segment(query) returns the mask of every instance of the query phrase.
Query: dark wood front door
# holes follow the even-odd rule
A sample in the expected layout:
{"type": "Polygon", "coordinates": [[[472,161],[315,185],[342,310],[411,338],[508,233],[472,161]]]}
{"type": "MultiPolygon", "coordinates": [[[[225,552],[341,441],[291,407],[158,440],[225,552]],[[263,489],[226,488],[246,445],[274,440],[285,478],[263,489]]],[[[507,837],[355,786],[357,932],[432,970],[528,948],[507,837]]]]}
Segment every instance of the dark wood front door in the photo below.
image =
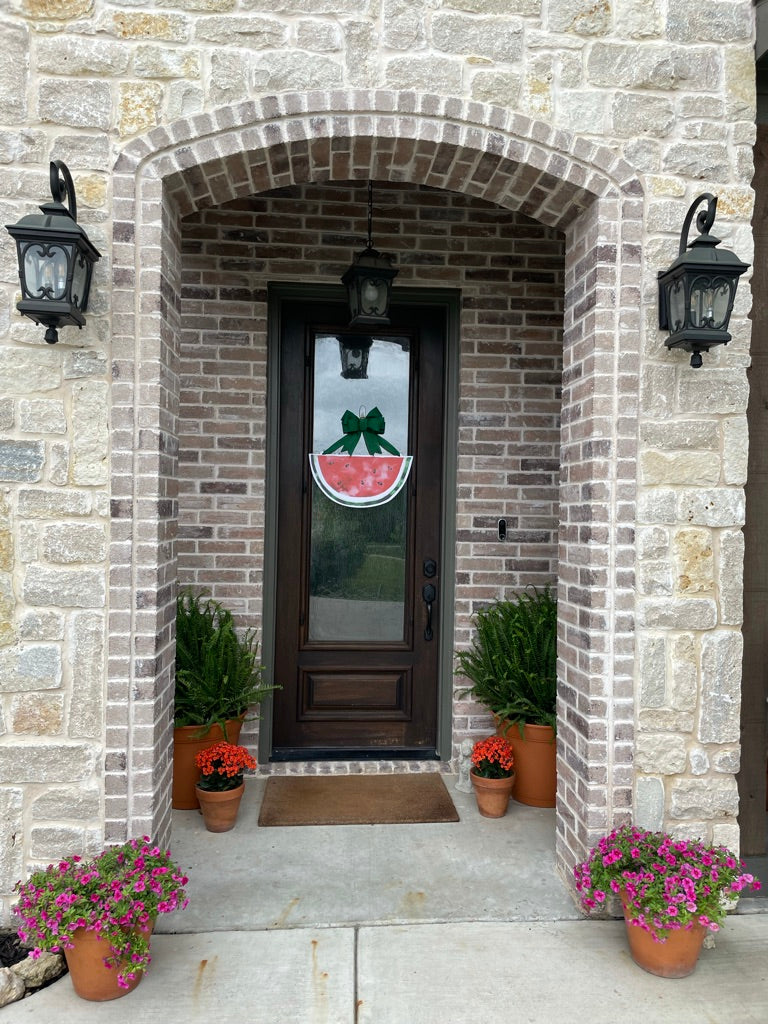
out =
{"type": "Polygon", "coordinates": [[[279,302],[279,448],[274,681],[282,687],[274,696],[272,755],[273,760],[362,757],[436,757],[438,715],[439,583],[443,411],[446,309],[409,304],[393,307],[389,327],[349,328],[348,306],[339,302],[297,301],[296,297],[279,302]],[[407,455],[413,458],[406,478],[407,455]]]}

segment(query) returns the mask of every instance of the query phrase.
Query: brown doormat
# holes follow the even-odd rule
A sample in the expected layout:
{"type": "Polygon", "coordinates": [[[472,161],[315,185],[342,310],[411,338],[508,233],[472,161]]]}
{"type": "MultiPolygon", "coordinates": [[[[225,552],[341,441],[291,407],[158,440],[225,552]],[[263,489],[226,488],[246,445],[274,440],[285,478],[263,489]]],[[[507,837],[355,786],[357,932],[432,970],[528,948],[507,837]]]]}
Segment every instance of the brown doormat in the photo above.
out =
{"type": "Polygon", "coordinates": [[[422,774],[273,777],[268,779],[258,822],[260,826],[426,823],[459,821],[459,817],[441,776],[435,772],[422,774]]]}

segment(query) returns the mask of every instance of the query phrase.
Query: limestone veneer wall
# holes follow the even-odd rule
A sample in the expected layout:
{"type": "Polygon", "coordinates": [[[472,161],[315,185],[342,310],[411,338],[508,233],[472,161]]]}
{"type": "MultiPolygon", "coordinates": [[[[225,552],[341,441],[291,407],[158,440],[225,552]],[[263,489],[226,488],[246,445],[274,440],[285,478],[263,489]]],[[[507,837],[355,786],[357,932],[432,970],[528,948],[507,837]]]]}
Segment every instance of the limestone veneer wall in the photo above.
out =
{"type": "Polygon", "coordinates": [[[741,283],[731,344],[691,371],[684,356],[666,353],[656,326],[656,271],[671,262],[687,205],[704,188],[720,195],[717,233],[745,260],[751,259],[750,214],[754,120],[753,9],[750,0],[526,0],[514,6],[496,1],[214,0],[178,0],[172,8],[91,0],[11,0],[0,28],[3,52],[20,56],[0,67],[0,211],[11,224],[48,197],[48,159],[65,159],[75,176],[81,222],[101,252],[86,330],[66,329],[56,349],[45,348],[40,330],[16,315],[16,269],[10,238],[0,249],[0,811],[0,886],[6,914],[10,889],[27,865],[147,829],[168,836],[167,792],[175,542],[180,254],[180,216],[241,195],[319,178],[405,180],[480,196],[558,228],[566,235],[563,484],[561,490],[561,860],[567,864],[609,822],[633,812],[640,819],[736,844],[741,570],[749,288],[741,283]],[[385,142],[418,137],[421,146],[401,160],[385,142]],[[320,161],[311,138],[329,147],[320,161]]]}

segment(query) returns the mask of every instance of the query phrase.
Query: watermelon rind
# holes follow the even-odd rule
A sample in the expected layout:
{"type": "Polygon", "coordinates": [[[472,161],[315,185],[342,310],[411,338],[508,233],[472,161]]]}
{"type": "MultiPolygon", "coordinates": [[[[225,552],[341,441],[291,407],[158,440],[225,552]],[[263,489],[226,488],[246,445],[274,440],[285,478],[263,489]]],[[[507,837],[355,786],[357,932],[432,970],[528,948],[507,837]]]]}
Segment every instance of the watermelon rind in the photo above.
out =
{"type": "MultiPolygon", "coordinates": [[[[402,489],[408,477],[413,460],[413,456],[400,456],[402,463],[395,479],[383,493],[360,496],[354,496],[337,490],[329,483],[324,474],[319,460],[327,460],[329,456],[322,454],[309,454],[309,458],[312,475],[315,482],[323,494],[336,503],[348,507],[375,507],[385,504],[393,499],[402,489]]],[[[334,455],[334,459],[342,459],[346,463],[359,459],[362,462],[369,462],[372,456],[362,456],[348,455],[344,456],[334,455]]],[[[393,461],[393,456],[373,456],[382,460],[393,461]]]]}

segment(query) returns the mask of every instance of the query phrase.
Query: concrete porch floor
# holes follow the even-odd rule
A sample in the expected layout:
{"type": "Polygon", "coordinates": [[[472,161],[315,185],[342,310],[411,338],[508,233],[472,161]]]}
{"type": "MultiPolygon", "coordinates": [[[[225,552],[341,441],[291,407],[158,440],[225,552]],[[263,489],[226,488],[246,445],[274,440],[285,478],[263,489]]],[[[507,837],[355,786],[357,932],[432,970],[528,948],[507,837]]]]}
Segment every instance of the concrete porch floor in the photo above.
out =
{"type": "Polygon", "coordinates": [[[471,794],[456,793],[452,776],[445,779],[462,821],[440,825],[257,828],[263,779],[249,780],[236,829],[220,836],[206,832],[197,811],[174,811],[172,856],[190,876],[190,908],[161,918],[152,941],[153,964],[138,989],[117,1003],[87,1004],[75,996],[68,978],[2,1011],[3,1024],[29,1021],[38,1024],[203,1024],[215,1019],[218,1024],[483,1024],[490,1019],[513,1019],[528,1024],[616,1024],[764,1024],[768,1017],[768,912],[767,900],[744,900],[690,977],[672,982],[645,973],[630,960],[622,922],[584,920],[554,866],[554,811],[511,804],[507,817],[494,821],[479,817],[471,794]]]}
{"type": "Polygon", "coordinates": [[[172,856],[190,877],[190,905],[184,912],[159,918],[158,931],[185,932],[432,922],[547,920],[580,920],[580,912],[555,869],[555,810],[526,807],[512,801],[505,819],[484,819],[476,810],[474,796],[454,790],[455,776],[446,776],[445,783],[462,820],[445,824],[260,828],[256,825],[266,779],[249,779],[235,830],[219,835],[207,832],[197,811],[173,811],[172,856]]]}

